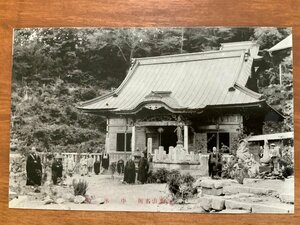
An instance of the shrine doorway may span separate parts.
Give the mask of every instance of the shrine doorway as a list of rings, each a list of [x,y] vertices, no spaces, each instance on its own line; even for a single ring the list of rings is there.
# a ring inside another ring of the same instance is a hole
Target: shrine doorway
[[[169,147],[171,146],[175,147],[177,144],[177,135],[175,131],[176,127],[177,126],[167,126],[163,127],[160,127],[164,130],[161,132],[159,132],[160,138],[160,145],[164,147],[164,149],[168,155],[169,151]]]

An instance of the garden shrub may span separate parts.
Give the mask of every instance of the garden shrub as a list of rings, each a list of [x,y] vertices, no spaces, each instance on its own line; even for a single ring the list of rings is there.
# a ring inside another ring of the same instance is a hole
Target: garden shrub
[[[180,174],[179,170],[174,170],[169,173],[167,184],[168,184],[168,188],[170,192],[173,196],[173,199],[178,200],[182,200],[183,202],[190,197],[197,193],[197,189],[193,186],[194,181],[195,183],[195,178],[189,174]]]
[[[166,183],[167,181],[168,176],[170,172],[166,169],[165,168],[161,168],[154,172],[151,172],[149,175],[149,180],[153,182],[151,183]]]
[[[85,196],[88,186],[88,184],[85,180],[81,179],[79,179],[79,181],[75,179],[73,179],[72,186],[73,184],[74,195],[76,196],[78,195]]]

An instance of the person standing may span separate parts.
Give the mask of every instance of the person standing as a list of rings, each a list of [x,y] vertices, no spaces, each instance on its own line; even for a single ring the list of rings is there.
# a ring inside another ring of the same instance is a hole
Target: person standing
[[[56,185],[61,182],[62,178],[63,167],[62,156],[58,155],[57,155],[53,163],[52,164],[52,180],[54,185]]]
[[[87,170],[87,161],[86,156],[82,156],[80,160],[80,170],[81,176],[82,176],[86,175],[88,171]]]
[[[94,171],[97,176],[100,172],[100,166],[101,162],[97,157],[94,163]]]
[[[126,163],[124,171],[124,183],[133,184],[135,183],[136,173],[136,169],[134,161],[134,157],[132,154],[131,156],[127,162]]]
[[[102,160],[102,166],[106,171],[109,167],[109,155],[106,151],[103,153]]]
[[[147,152],[143,152],[142,155],[141,159],[139,160],[138,167],[138,178],[137,178],[139,182],[143,184],[146,183],[146,182],[148,178],[149,163],[147,159]]]
[[[220,153],[219,154],[216,147],[213,147],[213,151],[214,152],[210,153],[208,162],[209,164],[209,176],[214,179],[215,177],[216,176],[221,177],[222,169],[222,162],[221,164],[222,157]]]
[[[31,149],[29,156],[27,158],[26,164],[26,168],[27,178],[26,185],[33,186],[39,186],[41,185],[42,177],[42,168],[41,159],[39,155],[37,154],[36,147],[33,146]],[[36,190],[38,191],[37,188]]]
[[[265,164],[269,163],[271,159],[270,152],[269,144],[267,138],[266,140],[265,138],[264,143],[262,158],[261,157],[260,162]]]
[[[123,173],[124,173],[124,161],[125,160],[121,159],[119,161],[118,159],[117,166],[117,171],[119,175]]]
[[[278,174],[280,170],[279,160],[281,156],[279,146],[276,146],[273,142],[270,146],[270,151],[271,163],[273,168],[273,172],[276,174]]]
[[[93,171],[94,160],[90,154],[89,153],[87,160],[87,166],[88,172],[88,176],[90,176],[90,175]]]
[[[75,163],[73,159],[73,156],[71,155],[70,154],[66,160],[67,160],[67,165],[66,170],[69,176],[71,177],[73,175],[75,167]]]

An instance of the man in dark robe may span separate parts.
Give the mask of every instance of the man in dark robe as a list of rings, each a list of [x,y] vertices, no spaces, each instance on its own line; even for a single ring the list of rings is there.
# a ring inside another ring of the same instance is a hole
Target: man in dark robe
[[[62,158],[61,156],[57,156],[52,165],[52,176],[53,184],[55,185],[61,181],[62,177],[63,166],[62,163]]]
[[[127,183],[131,184],[135,183],[136,174],[136,170],[134,160],[134,156],[131,156],[131,157],[126,163],[124,171],[124,182]]]
[[[105,151],[102,156],[102,166],[106,171],[109,167],[109,153],[108,155]]]
[[[214,180],[215,176],[221,177],[222,171],[222,158],[221,154],[217,151],[216,147],[213,147],[213,151],[211,154],[210,152],[208,164],[209,168],[209,176],[213,178]]]
[[[100,172],[100,165],[101,163],[99,159],[98,160],[98,157],[94,163],[94,171],[97,176]]]
[[[147,181],[148,177],[149,163],[146,156],[147,153],[145,151],[142,155],[142,156],[138,164],[138,178],[137,178],[139,182],[143,184]]]
[[[40,186],[41,185],[42,175],[42,168],[41,159],[37,153],[35,147],[32,147],[31,151],[28,157],[27,156],[26,168],[27,176],[27,180],[26,185],[36,186]]]

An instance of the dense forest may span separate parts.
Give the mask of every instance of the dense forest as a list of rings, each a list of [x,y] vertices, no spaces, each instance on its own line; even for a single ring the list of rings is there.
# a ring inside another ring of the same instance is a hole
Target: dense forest
[[[99,116],[83,114],[75,108],[75,104],[81,101],[87,100],[106,93],[120,84],[126,75],[133,58],[205,51],[219,49],[220,43],[227,42],[255,40],[260,44],[261,54],[268,63],[265,71],[261,72],[259,83],[260,92],[265,95],[269,103],[286,116],[285,122],[278,124],[268,124],[265,132],[289,131],[293,129],[293,102],[292,61],[290,54],[284,51],[271,57],[266,50],[271,47],[290,34],[292,30],[285,28],[232,28],[213,28],[139,28],[117,29],[99,28],[69,29],[65,28],[19,29],[14,31],[13,65],[11,114],[12,118],[11,129],[12,148],[25,153],[33,144],[44,151],[66,151],[70,152],[87,151],[98,151],[103,148],[106,120]],[[279,84],[279,62],[282,62],[282,85]]]

